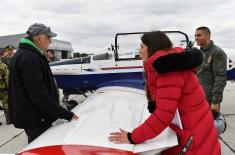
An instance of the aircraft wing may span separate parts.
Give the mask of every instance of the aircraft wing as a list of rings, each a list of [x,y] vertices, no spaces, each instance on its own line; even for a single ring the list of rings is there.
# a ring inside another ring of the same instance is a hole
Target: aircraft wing
[[[169,128],[168,128],[158,136],[153,139],[141,144],[134,145],[132,144],[116,144],[109,142],[108,137],[111,132],[117,131],[121,128],[127,131],[131,131],[138,126],[150,115],[146,108],[147,104],[144,91],[139,89],[124,87],[110,86],[112,87],[104,87],[99,89],[92,94],[83,102],[74,108],[72,111],[80,117],[79,120],[69,122],[61,120],[57,120],[54,125],[26,147],[19,155],[26,155],[31,153],[38,154],[52,154],[65,155],[82,154],[89,155],[102,154],[127,155],[138,153],[145,154],[152,154],[160,151],[163,149],[174,146],[178,144],[176,134]]]

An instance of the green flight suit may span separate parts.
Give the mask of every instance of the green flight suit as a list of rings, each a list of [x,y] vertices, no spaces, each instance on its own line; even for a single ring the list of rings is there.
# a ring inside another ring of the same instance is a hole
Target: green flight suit
[[[8,74],[9,74],[8,70],[7,65],[3,63],[0,60],[0,100],[2,101],[2,105],[4,112],[7,124],[10,124],[9,116],[8,107],[8,94],[7,90],[8,86]]]
[[[215,104],[219,104],[222,102],[223,98],[223,92],[226,85],[227,77],[226,68],[227,70],[227,57],[224,51],[219,47],[214,44],[211,40],[210,43],[207,48],[201,48],[204,58],[204,60],[197,73],[197,75],[202,86],[205,92],[209,104],[213,103]]]

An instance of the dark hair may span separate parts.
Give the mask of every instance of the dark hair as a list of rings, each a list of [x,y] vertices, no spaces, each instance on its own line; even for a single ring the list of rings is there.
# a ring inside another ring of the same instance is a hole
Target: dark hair
[[[147,44],[148,50],[149,57],[155,53],[156,51],[161,50],[168,49],[172,48],[172,43],[168,36],[163,32],[161,31],[151,31],[153,32],[148,32],[144,33],[142,37],[141,36],[141,40],[146,46]]]
[[[8,45],[4,48],[7,49],[14,49],[14,46],[12,45]]]
[[[201,30],[205,32],[210,35],[211,33],[209,28],[205,26],[200,26],[202,27],[199,27],[195,30]]]

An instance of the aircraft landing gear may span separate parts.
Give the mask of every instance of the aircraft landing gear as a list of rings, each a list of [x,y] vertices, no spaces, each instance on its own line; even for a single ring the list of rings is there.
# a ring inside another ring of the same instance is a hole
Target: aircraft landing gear
[[[74,100],[69,100],[68,103],[69,106],[67,106],[68,110],[72,110],[74,107],[78,105],[78,102]]]
[[[69,100],[69,96],[68,98],[69,95],[68,94],[64,94],[62,101],[62,102],[68,110],[72,110],[74,107],[78,105],[78,102],[74,100]]]
[[[87,91],[78,90],[78,92],[86,98],[89,97],[84,93]]]

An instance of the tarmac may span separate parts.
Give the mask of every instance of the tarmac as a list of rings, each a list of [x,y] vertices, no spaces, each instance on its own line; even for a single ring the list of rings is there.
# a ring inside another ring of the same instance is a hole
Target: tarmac
[[[225,132],[225,133],[220,136],[220,142],[222,149],[222,155],[234,155],[235,153],[235,83],[228,81],[224,93],[224,98],[222,103],[221,104],[221,113],[224,114],[227,124],[227,128]],[[17,129],[12,125],[6,125],[5,117],[3,112],[4,111],[0,110],[0,122],[4,123],[0,126],[0,153],[1,155],[12,154],[16,154],[16,153],[21,151],[27,144],[27,137],[25,133],[22,129]],[[80,102],[84,99],[84,97],[80,95],[74,96],[70,95],[72,96],[69,97]]]

